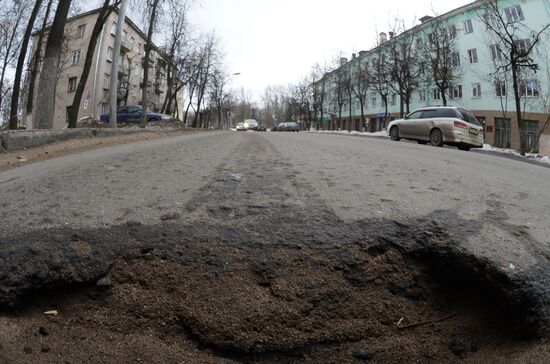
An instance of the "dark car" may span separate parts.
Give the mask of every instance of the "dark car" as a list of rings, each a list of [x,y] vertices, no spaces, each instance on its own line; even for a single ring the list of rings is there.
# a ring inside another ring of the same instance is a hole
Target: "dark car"
[[[122,106],[117,109],[117,123],[140,123],[142,116],[142,107],[139,105],[135,105],[131,106]],[[147,121],[153,121],[170,120],[174,119],[171,116],[158,113],[147,112]],[[109,122],[110,116],[107,112],[106,114],[101,114],[100,119],[103,122]]]
[[[298,132],[300,131],[300,127],[298,123],[296,122],[286,122],[285,125],[284,129],[285,131]]]
[[[271,126],[270,131],[275,132],[273,131],[278,131],[278,126],[280,125],[275,123]]]

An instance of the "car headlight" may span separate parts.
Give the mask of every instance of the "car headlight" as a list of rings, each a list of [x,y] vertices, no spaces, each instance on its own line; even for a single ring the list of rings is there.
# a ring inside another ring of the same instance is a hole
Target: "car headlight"
[[[249,126],[247,122],[246,124],[245,122],[244,127],[248,127]]]

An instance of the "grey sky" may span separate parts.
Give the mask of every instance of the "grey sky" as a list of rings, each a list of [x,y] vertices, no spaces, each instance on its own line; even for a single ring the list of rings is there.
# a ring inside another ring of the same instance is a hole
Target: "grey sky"
[[[258,96],[267,85],[292,83],[307,73],[311,66],[316,62],[331,59],[341,51],[348,57],[353,52],[370,49],[375,44],[377,32],[387,30],[389,22],[396,16],[404,18],[408,27],[413,25],[413,21],[425,15],[433,15],[434,11],[440,14],[473,1],[471,0],[439,1],[432,4],[432,0],[394,0],[378,1],[356,0],[201,0],[202,5],[194,11],[193,22],[204,30],[215,29],[218,35],[223,41],[230,72],[242,72],[234,78],[233,86],[252,90]]]

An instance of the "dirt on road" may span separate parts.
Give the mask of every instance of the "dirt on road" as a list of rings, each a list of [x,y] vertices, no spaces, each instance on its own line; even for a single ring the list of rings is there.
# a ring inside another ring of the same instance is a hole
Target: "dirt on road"
[[[368,219],[351,223],[340,220],[300,177],[300,173],[260,140],[252,139],[220,167],[198,194],[177,213],[164,214],[154,226],[132,220],[120,225],[94,229],[56,228],[9,237],[4,243],[0,256],[0,328],[0,363],[144,362],[169,363],[294,362],[493,362],[539,363],[548,361],[550,350],[548,339],[538,335],[536,323],[531,323],[538,302],[514,282],[493,271],[489,265],[454,248],[457,240],[480,229],[479,222],[463,220],[444,210],[425,217],[406,220]],[[271,156],[269,167],[265,163],[265,155]],[[464,227],[460,236],[455,227]]]

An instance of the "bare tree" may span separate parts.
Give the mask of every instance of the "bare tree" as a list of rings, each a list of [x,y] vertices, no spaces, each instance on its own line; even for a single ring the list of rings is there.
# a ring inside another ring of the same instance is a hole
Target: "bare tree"
[[[209,98],[212,105],[216,110],[217,120],[217,127],[220,128],[222,127],[222,116],[223,108],[229,96],[226,88],[229,78],[226,72],[220,64],[217,64],[214,69],[212,73],[211,81],[209,85]]]
[[[426,37],[428,41],[422,41],[422,58],[427,61],[426,67],[430,70],[430,77],[426,78],[428,84],[434,85],[436,96],[441,97],[443,105],[447,105],[449,92],[452,94],[452,90],[455,85],[462,77],[461,73],[460,56],[456,48],[457,30],[456,25],[444,20],[440,20],[436,18],[430,21],[429,26],[425,28]]]
[[[38,39],[35,47],[34,47],[34,54],[32,58],[28,78],[26,102],[26,115],[31,114],[34,106],[34,93],[35,89],[36,77],[38,74],[40,65],[42,61],[42,51],[45,32],[39,30],[38,35]],[[48,0],[45,11],[42,20],[42,24],[40,30],[43,30],[46,26],[48,24],[51,10],[53,4],[53,0]]]
[[[349,86],[349,80],[347,67],[341,67],[332,74],[331,86],[332,92],[332,102],[333,106],[337,109],[338,115],[338,124],[337,129],[344,128],[342,121],[342,112],[344,107],[349,100],[348,96]]]
[[[192,123],[192,127],[197,127],[198,125],[201,106],[204,100],[205,93],[212,74],[213,66],[217,59],[217,45],[218,41],[213,32],[205,40],[200,53],[200,60],[198,64],[198,70],[196,79],[196,106],[194,118]]]
[[[366,123],[365,112],[365,107],[367,104],[367,99],[369,91],[371,87],[371,83],[372,81],[368,69],[368,63],[359,56],[355,62],[354,68],[352,72],[351,84],[351,88],[355,97],[359,101],[361,117],[361,124],[363,127]]]
[[[496,41],[490,48],[493,58],[497,58],[501,61],[497,68],[497,72],[503,71],[511,76],[517,122],[520,138],[520,154],[524,155],[532,146],[527,145],[524,135],[524,120],[522,112],[522,95],[527,94],[530,88],[536,88],[539,93],[538,85],[531,85],[523,78],[530,73],[536,73],[540,67],[533,57],[542,37],[550,27],[549,23],[541,25],[538,29],[534,30],[523,23],[523,13],[516,8],[514,12],[509,8],[502,8],[497,1],[484,1],[477,11],[479,18]]]
[[[388,99],[391,89],[390,82],[391,84],[391,76],[389,73],[386,65],[388,57],[385,48],[378,46],[371,62],[370,72],[371,80],[371,89],[376,96],[380,96],[385,109],[385,120],[388,116]],[[375,132],[374,125],[373,123],[369,123],[369,132]]]
[[[38,128],[52,128],[53,124],[55,100],[54,96],[55,92],[60,54],[62,49],[64,30],[65,25],[69,9],[71,4],[71,0],[59,0],[55,16],[48,37],[43,64],[40,74],[38,97],[36,115]]]
[[[78,120],[78,113],[91,68],[96,45],[105,23],[120,1],[118,0],[104,0],[91,33],[82,72],[75,92],[74,98],[68,114],[69,118],[69,128],[76,128]]]
[[[12,94],[12,87],[11,80],[8,80],[8,71],[13,65],[14,60],[17,58],[18,51],[22,34],[22,28],[23,20],[26,16],[26,9],[30,2],[26,1],[9,0],[0,7],[0,111],[9,103],[3,101],[7,96]]]
[[[162,0],[147,0],[147,7],[149,23],[148,26],[147,38],[145,48],[145,54],[143,60],[143,84],[142,107],[142,118],[140,123],[140,127],[145,128],[148,120],[147,116],[148,108],[149,71],[150,67],[151,51],[153,46],[152,39],[157,18],[157,12],[159,11],[160,5]]]
[[[25,32],[22,41],[17,63],[12,95],[10,110],[10,114],[9,129],[17,129],[18,123],[19,97],[20,96],[21,80],[28,47],[34,24],[42,4],[42,0],[36,0],[33,9],[29,18]]]

